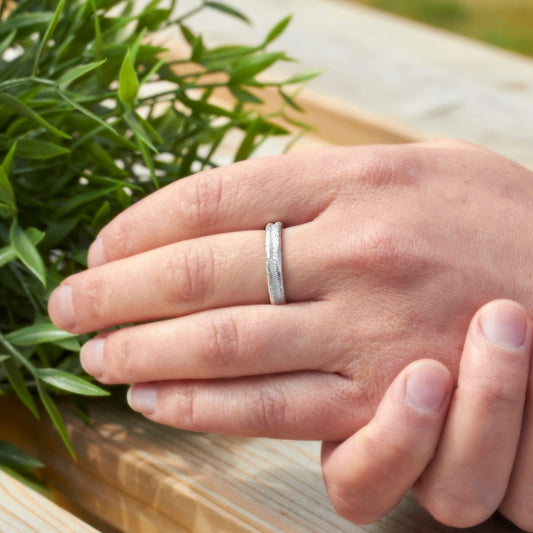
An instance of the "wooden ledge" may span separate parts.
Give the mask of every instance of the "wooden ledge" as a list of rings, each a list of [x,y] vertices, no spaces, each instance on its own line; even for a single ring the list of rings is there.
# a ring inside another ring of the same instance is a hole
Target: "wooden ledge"
[[[0,532],[11,533],[97,533],[97,530],[75,517],[43,496],[23,485],[0,470]]]
[[[437,523],[407,496],[402,504],[382,521],[368,526],[356,526],[339,517],[328,502],[319,467],[319,443],[246,438],[208,434],[195,434],[157,425],[126,409],[107,401],[94,402],[89,409],[95,427],[88,427],[67,409],[62,409],[78,458],[76,463],[70,458],[50,423],[44,415],[41,422],[34,421],[24,408],[5,399],[0,400],[3,417],[0,432],[47,464],[44,480],[68,498],[72,506],[99,517],[120,531],[140,533],[161,531],[211,533],[269,532],[290,533],[359,532],[384,533],[445,533],[453,530]],[[467,530],[482,533],[510,533],[517,530],[499,517],[481,526]]]

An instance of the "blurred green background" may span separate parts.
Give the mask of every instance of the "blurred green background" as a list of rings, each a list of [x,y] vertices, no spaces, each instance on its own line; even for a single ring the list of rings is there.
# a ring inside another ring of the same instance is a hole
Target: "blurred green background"
[[[354,0],[359,3],[384,10],[480,40],[527,55],[533,56],[533,0]]]

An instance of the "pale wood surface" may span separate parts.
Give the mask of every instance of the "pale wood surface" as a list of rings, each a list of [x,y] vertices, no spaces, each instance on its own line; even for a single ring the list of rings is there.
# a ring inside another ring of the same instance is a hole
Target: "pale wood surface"
[[[43,496],[25,486],[0,470],[0,532],[6,533],[96,533],[96,530],[72,515]]]
[[[70,458],[46,418],[37,424],[22,408],[2,398],[0,407],[3,414],[0,437],[8,436],[47,464],[45,481],[68,496],[75,505],[106,520],[119,530],[133,533],[158,532],[234,533],[247,532],[308,533],[442,533],[456,530],[438,524],[408,497],[389,516],[374,525],[356,526],[340,518],[329,504],[321,478],[319,462],[319,443],[246,438],[218,435],[189,433],[153,424],[136,414],[105,401],[93,403],[90,410],[95,427],[88,427],[67,410],[66,420],[78,457],[77,464]],[[517,530],[499,517],[468,531],[483,533],[510,533]],[[39,441],[32,437],[38,433]]]

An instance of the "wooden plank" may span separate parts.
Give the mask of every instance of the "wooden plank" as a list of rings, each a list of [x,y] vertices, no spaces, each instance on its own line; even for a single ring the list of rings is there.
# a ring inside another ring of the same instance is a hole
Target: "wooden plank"
[[[343,533],[442,533],[454,530],[438,524],[407,496],[400,507],[376,524],[356,526],[339,517],[328,502],[320,472],[319,443],[242,438],[233,436],[191,433],[157,425],[126,409],[106,401],[92,403],[90,411],[95,427],[88,427],[67,409],[63,410],[78,458],[76,463],[69,457],[46,417],[38,423],[18,405],[2,398],[0,406],[4,415],[0,431],[47,464],[45,480],[88,512],[106,519],[111,525],[121,531],[140,533],[161,531],[235,533],[247,532],[310,533],[336,532]],[[468,530],[480,533],[509,533],[516,530],[502,519],[495,518],[482,526]],[[38,442],[32,436],[36,434],[41,435]]]
[[[96,533],[96,530],[70,514],[40,494],[25,486],[0,470],[0,532],[6,533]]]

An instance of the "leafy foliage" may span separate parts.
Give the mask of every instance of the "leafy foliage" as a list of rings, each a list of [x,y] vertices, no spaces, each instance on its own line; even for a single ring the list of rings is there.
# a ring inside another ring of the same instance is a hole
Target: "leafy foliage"
[[[0,348],[0,393],[15,393],[35,416],[39,415],[34,395],[39,398],[71,452],[70,442],[52,394],[78,394],[92,396],[108,394],[91,382],[79,365],[77,354],[84,340],[59,330],[48,321],[46,305],[49,294],[64,278],[86,267],[86,250],[98,230],[121,210],[160,187],[193,172],[216,166],[219,149],[229,133],[240,130],[243,140],[234,152],[234,160],[246,159],[268,136],[288,134],[276,119],[284,118],[287,106],[297,107],[282,83],[266,83],[258,79],[263,71],[278,61],[287,59],[284,53],[265,49],[285,30],[290,18],[280,21],[258,46],[224,46],[210,49],[186,24],[188,18],[202,9],[213,9],[248,22],[247,17],[231,6],[218,2],[205,1],[190,12],[177,16],[174,4],[153,0],[140,10],[136,2],[115,0],[21,0],[16,3],[0,0]],[[189,55],[174,60],[165,55],[166,50],[157,44],[152,32],[172,28],[188,42]],[[263,114],[259,90],[270,86],[280,91],[280,107],[275,113]],[[9,445],[0,443],[0,464],[15,468],[20,458]],[[229,89],[234,96],[233,105],[226,109],[212,100],[219,89]],[[305,80],[313,74],[297,77],[296,82]]]

